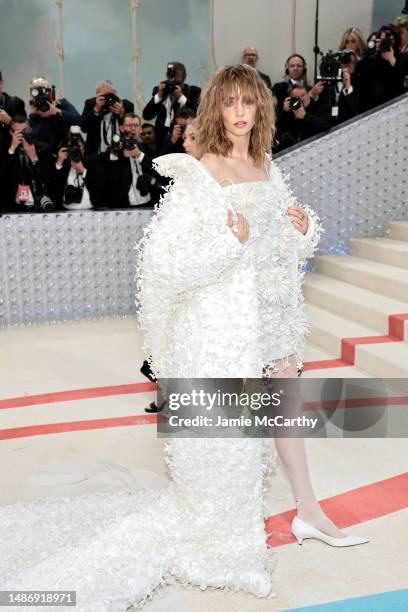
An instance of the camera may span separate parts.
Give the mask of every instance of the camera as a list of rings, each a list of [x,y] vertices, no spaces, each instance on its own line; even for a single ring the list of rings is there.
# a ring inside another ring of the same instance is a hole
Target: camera
[[[104,94],[104,104],[101,110],[102,114],[107,114],[111,112],[110,107],[117,102],[121,102],[120,101],[119,97],[111,92],[107,92],[109,93]]]
[[[176,69],[174,63],[167,63],[166,79],[166,83],[163,95],[165,97],[173,93],[177,85],[181,85],[181,81],[176,80]]]
[[[156,178],[147,174],[143,174],[138,176],[136,184],[136,188],[140,191],[141,196],[147,196],[150,192],[152,188],[157,182]]]
[[[113,134],[110,146],[110,152],[118,157],[120,154],[122,149],[121,142],[121,138],[119,134],[115,133],[116,134]]]
[[[69,141],[67,148],[68,156],[73,162],[78,163],[82,160],[82,155],[81,144],[82,140],[80,132],[80,126],[71,126],[70,130],[70,134]]]
[[[290,98],[289,105],[289,110],[291,111],[295,111],[301,108],[302,107],[302,103],[300,98],[296,96],[294,96]]]
[[[391,32],[386,31],[385,34],[386,37],[380,41],[379,48],[379,52],[382,53],[391,51],[391,50],[393,46],[393,41]]]
[[[72,185],[66,185],[64,192],[64,203],[67,204],[81,203],[83,195],[83,187],[76,186]]]
[[[52,211],[55,207],[53,202],[47,195],[43,195],[39,200],[38,204],[40,209],[45,212],[50,211]]]
[[[30,90],[30,94],[32,97],[30,104],[39,111],[44,112],[48,111],[50,107],[49,97],[50,95],[50,89],[46,87],[32,87]]]
[[[342,80],[341,75],[341,64],[346,64],[351,62],[351,52],[347,50],[340,52],[334,52],[330,50],[322,57],[320,65],[320,76],[317,77],[317,80],[332,81],[340,82]]]
[[[122,146],[124,151],[125,150],[132,151],[135,147],[137,145],[137,141],[136,140],[131,134],[123,133],[121,137]]]
[[[34,144],[35,140],[35,136],[33,132],[31,131],[26,128],[21,132],[25,141],[30,145]]]

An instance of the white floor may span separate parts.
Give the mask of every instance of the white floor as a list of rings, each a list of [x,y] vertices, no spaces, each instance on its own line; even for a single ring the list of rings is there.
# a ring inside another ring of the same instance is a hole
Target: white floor
[[[407,587],[408,550],[406,545],[408,533],[408,510],[404,509],[354,527],[349,530],[371,539],[370,544],[348,549],[336,549],[315,541],[308,541],[302,547],[292,544],[276,548],[275,599],[259,600],[249,595],[173,587],[162,590],[144,609],[154,612],[243,611],[274,611],[366,594]],[[132,485],[134,475],[141,469],[166,478],[162,441],[157,439],[155,425],[147,424],[13,438],[0,441],[0,503],[32,499],[44,495],[72,494],[94,488],[113,489]],[[130,318],[0,330],[0,399],[94,387],[119,385],[145,381],[139,370],[143,357],[134,319]],[[320,499],[406,472],[408,464],[408,442],[404,439],[356,439],[314,439],[307,442],[314,485]],[[146,414],[143,409],[154,397],[154,393],[138,393],[0,409],[0,429]],[[269,497],[270,515],[293,508],[293,501],[284,472],[278,467]],[[118,476],[117,466],[122,467],[122,477]]]

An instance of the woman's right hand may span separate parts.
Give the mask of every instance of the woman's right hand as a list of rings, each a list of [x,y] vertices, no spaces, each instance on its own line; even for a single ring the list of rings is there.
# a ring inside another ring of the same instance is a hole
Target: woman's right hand
[[[242,214],[238,213],[235,217],[235,222],[234,219],[234,215],[232,211],[228,208],[228,220],[227,224],[232,230],[235,235],[242,244],[246,243],[249,237],[249,227],[248,223],[246,219]]]

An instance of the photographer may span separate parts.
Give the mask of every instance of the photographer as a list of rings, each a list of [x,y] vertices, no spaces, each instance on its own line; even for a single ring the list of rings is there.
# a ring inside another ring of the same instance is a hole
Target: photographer
[[[52,195],[57,205],[69,210],[80,210],[93,208],[93,204],[97,206],[105,205],[106,195],[101,190],[104,168],[100,173],[100,165],[97,159],[91,159],[87,160],[84,156],[85,143],[78,126],[71,126],[70,133],[66,144],[59,149],[52,173]]]
[[[307,67],[306,60],[299,54],[293,54],[286,59],[285,68],[285,80],[278,82],[273,85],[272,92],[276,102],[276,111],[278,115],[282,112],[284,100],[289,96],[289,92],[292,87],[296,85],[303,85],[308,88]],[[325,85],[325,82],[318,82],[309,91],[311,98],[317,100]]]
[[[187,107],[196,112],[198,107],[201,91],[199,87],[187,85],[185,81],[187,75],[185,65],[179,62],[172,62],[167,65],[166,79],[162,79],[159,84],[153,88],[152,97],[143,110],[143,118],[146,120],[156,119],[155,125],[156,131],[156,140],[158,151],[163,145],[166,137],[170,130],[175,115],[180,108]]]
[[[81,119],[81,128],[83,132],[87,134],[87,138],[85,148],[85,152],[88,156],[106,152],[112,143],[112,138],[114,134],[119,134],[119,120],[127,113],[134,112],[134,107],[133,103],[125,99],[120,99],[117,95],[117,91],[110,80],[104,80],[97,83],[96,88],[96,96],[85,101],[84,107]]]
[[[0,173],[5,192],[2,198],[3,212],[45,212],[53,210],[54,206],[48,195],[52,157],[48,145],[38,142],[25,116],[16,115],[11,121],[10,130],[11,142],[8,150],[2,158],[0,166]]]
[[[152,159],[158,155],[156,144],[156,136],[155,127],[151,124],[146,122],[142,124],[141,131],[141,140],[148,148],[149,154],[150,152]]]
[[[152,166],[152,159],[149,155],[147,146],[140,142],[141,122],[140,117],[133,113],[128,113],[120,120],[120,140],[116,137],[112,145],[108,163],[109,191],[114,205],[121,208],[132,207],[142,205],[152,205],[157,203],[162,193],[162,179]]]
[[[369,110],[390,100],[404,92],[404,80],[408,72],[407,55],[400,52],[401,39],[397,29],[393,24],[387,24],[381,27],[374,40],[371,34],[368,46],[368,50],[358,64],[358,70],[360,74],[361,90],[361,97],[360,108],[361,112]]]
[[[52,152],[56,152],[60,142],[64,139],[70,126],[79,123],[79,113],[71,103],[64,98],[54,102],[53,95],[53,89],[45,78],[36,78],[31,81],[30,86],[30,102],[31,112],[29,118],[30,125],[38,141],[49,144]]]
[[[25,106],[24,101],[17,97],[13,97],[3,91],[4,82],[1,70],[0,73],[0,160],[9,147],[11,139],[10,134],[10,127],[12,119],[16,115],[25,115]]]
[[[341,67],[341,75],[342,81],[339,85],[340,91],[338,98],[338,123],[348,120],[359,114],[360,108],[361,87],[359,74],[357,70],[358,62],[358,58],[355,52],[349,50],[350,60],[346,63],[340,63]]]
[[[275,150],[280,150],[293,145],[317,134],[326,131],[330,128],[330,116],[325,107],[323,107],[319,101],[316,102],[312,100],[310,93],[306,87],[302,85],[295,85],[290,89],[288,97],[284,100],[282,113],[280,115],[277,122],[277,134]]]
[[[174,126],[173,127],[170,134],[166,137],[163,147],[160,151],[159,155],[163,155],[171,153],[185,153],[183,138],[188,121],[195,117],[195,113],[189,108],[185,107],[178,110],[175,116]]]

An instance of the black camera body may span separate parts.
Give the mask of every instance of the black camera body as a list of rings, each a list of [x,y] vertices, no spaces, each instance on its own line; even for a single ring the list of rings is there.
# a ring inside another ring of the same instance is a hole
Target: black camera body
[[[163,93],[164,97],[168,96],[174,93],[174,91],[177,85],[181,85],[181,81],[176,80],[176,69],[173,63],[167,63],[166,79],[166,83],[165,88]]]
[[[124,133],[121,135],[122,149],[125,150],[132,151],[137,145],[137,140],[130,134]]]
[[[35,143],[35,137],[34,133],[30,130],[24,129],[22,132],[23,137],[27,144],[31,145]]]
[[[378,51],[381,53],[387,52],[391,51],[391,50],[393,46],[392,36],[390,32],[385,32],[385,38],[380,41],[379,47]]]
[[[72,133],[71,131],[69,142],[67,148],[67,152],[69,157],[73,162],[78,163],[82,160],[81,139],[80,133]]]
[[[76,186],[72,185],[66,185],[64,192],[64,204],[80,204],[82,200],[83,194],[83,187]]]
[[[110,107],[117,102],[120,102],[120,98],[115,94],[111,93],[113,92],[109,92],[105,94],[104,95],[104,104],[101,110],[102,114],[107,114],[111,112]]]
[[[299,110],[302,106],[302,102],[300,98],[296,96],[292,96],[294,97],[290,97],[289,105],[289,109],[290,111],[294,111]]]
[[[40,112],[45,112],[49,110],[50,106],[49,95],[50,97],[50,89],[46,87],[32,87],[30,90],[30,94],[32,97],[29,103]]]
[[[141,196],[145,197],[150,193],[153,186],[157,183],[157,179],[150,175],[146,174],[142,174],[137,177],[136,188],[140,191]]]
[[[330,50],[322,57],[320,65],[320,75],[316,80],[339,82],[342,80],[341,71],[341,65],[347,64],[351,63],[351,58],[352,52],[348,50],[344,50],[340,52],[334,52]]]

